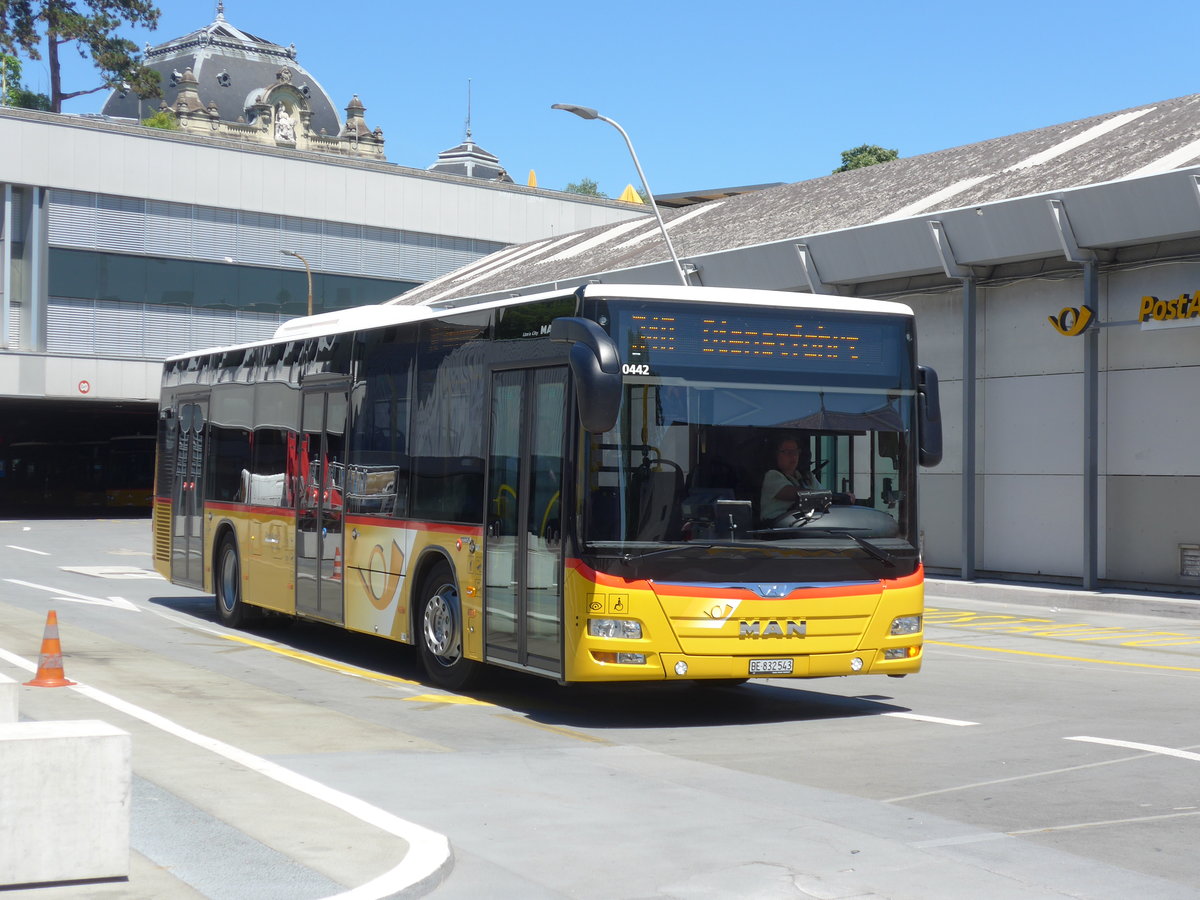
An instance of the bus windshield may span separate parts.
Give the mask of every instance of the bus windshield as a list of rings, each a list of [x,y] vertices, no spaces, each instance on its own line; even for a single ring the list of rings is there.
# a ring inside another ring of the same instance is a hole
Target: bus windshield
[[[842,557],[888,577],[916,566],[915,510],[912,501],[916,461],[912,442],[915,396],[909,324],[899,317],[858,315],[771,309],[738,311],[738,318],[672,310],[671,318],[649,315],[635,303],[602,311],[621,353],[625,382],[619,423],[610,432],[587,436],[582,541],[591,553],[633,559],[650,554],[684,561],[715,547],[735,559],[739,547],[760,558]]]

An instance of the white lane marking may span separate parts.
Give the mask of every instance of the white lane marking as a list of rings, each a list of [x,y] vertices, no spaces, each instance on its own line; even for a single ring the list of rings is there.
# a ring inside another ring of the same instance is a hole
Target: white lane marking
[[[916,848],[931,848],[969,844],[1011,838],[1010,834],[995,832],[983,832],[976,834],[969,834],[952,837],[915,842],[910,845]]]
[[[59,588],[35,584],[15,579],[5,579],[6,582],[55,594],[54,599],[69,602],[89,604],[140,612],[139,608],[130,602],[120,597],[98,598],[66,591]]]
[[[408,821],[293,771],[234,746],[191,730],[162,716],[85,684],[76,684],[69,689],[218,755],[289,787],[342,810],[364,822],[405,840],[410,846],[402,861],[395,867],[363,885],[331,897],[326,900],[380,900],[404,890],[434,875],[450,861],[450,846],[445,836]],[[36,666],[23,658],[0,648],[0,658],[27,671],[36,672]]]
[[[1045,826],[1037,828],[1013,831],[1007,834],[1014,836],[1076,830],[1087,828],[1100,827],[1169,820],[1185,817],[1194,817],[1200,814],[1195,812],[1175,812],[1175,813],[1088,822],[1076,823],[1054,826]]]
[[[1087,736],[1074,736],[1063,738],[1068,740],[1101,744],[1142,751],[1196,761],[1200,761],[1200,753],[1193,752],[1155,745],[1111,739]]]
[[[161,575],[152,570],[129,566],[87,566],[77,567],[61,566],[61,570],[73,573],[108,579],[162,579]]]
[[[1122,757],[1124,758],[1027,773],[1019,775],[964,784],[885,799],[884,803],[900,803],[930,796],[977,789],[1002,784],[1076,772],[1082,770],[1118,764],[1143,757]]]
[[[961,727],[978,725],[980,723],[969,721],[952,719],[921,715],[912,713],[896,712],[888,712],[881,715],[908,719],[917,721]]]
[[[47,552],[15,545],[6,545],[8,548],[38,555],[47,556],[52,555]]]

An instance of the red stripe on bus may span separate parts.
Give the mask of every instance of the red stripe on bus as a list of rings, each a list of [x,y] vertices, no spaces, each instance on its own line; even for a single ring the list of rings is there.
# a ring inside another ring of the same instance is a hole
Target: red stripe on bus
[[[598,572],[577,558],[566,559],[566,568],[575,570],[583,577],[601,587],[628,590],[654,590],[658,595],[671,596],[729,597],[731,593],[742,594],[754,599],[764,599],[752,591],[735,588],[713,588],[676,584],[653,584],[645,580],[631,580]],[[816,587],[798,590],[781,599],[795,599],[805,597],[826,597],[859,596],[878,590],[896,590],[916,587],[924,583],[924,567],[920,563],[913,573],[899,578],[829,587]]]
[[[262,515],[268,515],[278,518],[295,518],[296,512],[292,507],[283,507],[261,506],[228,502],[206,501],[203,506],[207,509],[248,513]]]
[[[344,518],[349,525],[380,526],[396,528],[410,528],[422,531],[482,537],[483,529],[482,525],[472,525],[448,523],[439,523],[402,519],[355,515],[349,515]]]

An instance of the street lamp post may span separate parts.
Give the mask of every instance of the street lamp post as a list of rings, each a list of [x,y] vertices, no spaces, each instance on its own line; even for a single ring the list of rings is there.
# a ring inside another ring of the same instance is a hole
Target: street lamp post
[[[657,205],[628,134],[616,121],[600,114],[595,109],[569,104],[553,104],[551,108],[565,110],[587,120],[598,119],[613,126],[625,140],[649,203],[656,218],[665,243],[680,281],[686,287],[689,283],[675,251]]]
[[[308,316],[313,316],[312,277],[311,270],[307,260],[299,253],[293,250],[280,250],[281,254],[294,257],[300,260],[304,266],[307,279],[307,312]]]

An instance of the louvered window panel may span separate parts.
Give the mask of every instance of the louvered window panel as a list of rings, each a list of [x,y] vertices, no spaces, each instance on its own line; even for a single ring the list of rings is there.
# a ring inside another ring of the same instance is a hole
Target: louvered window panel
[[[363,226],[363,274],[372,277],[395,278],[400,265],[400,249],[398,240],[399,236],[394,230]]]
[[[321,270],[353,274],[360,274],[362,270],[362,226],[331,222],[326,222],[323,227],[324,231],[324,243],[320,266]]]
[[[96,248],[102,250],[144,253],[145,210],[145,202],[140,199],[98,195],[96,206]]]
[[[202,349],[232,344],[236,342],[233,316],[227,311],[192,309],[191,348]]]
[[[282,249],[279,216],[273,215],[241,211],[238,213],[237,252],[236,258],[239,263],[266,265],[278,268],[281,263],[280,249]]]
[[[400,256],[400,265],[397,277],[418,281],[430,281],[438,274],[435,255],[435,237],[429,234],[405,231],[401,233]]]
[[[8,346],[14,349],[20,349],[20,324],[22,307],[19,305],[13,305],[9,307],[9,323]]]
[[[192,253],[192,218],[190,205],[151,200],[146,200],[144,245],[146,253],[165,256],[186,257]]]
[[[62,190],[50,190],[48,240],[51,245],[91,249],[96,247],[96,196],[90,193]],[[15,215],[20,216],[23,205],[14,201],[13,207]],[[23,235],[23,225],[14,222],[14,234]]]
[[[459,268],[479,257],[472,252],[470,239],[448,236],[437,236],[437,252],[436,256],[437,274],[441,275]]]
[[[236,323],[237,339],[239,343],[265,340],[272,337],[280,324],[289,317],[276,314],[258,312],[238,311],[236,315]]]
[[[143,311],[145,304],[114,301],[97,301],[95,320],[95,352],[105,356],[126,357],[130,356],[141,357],[146,356],[142,343],[145,332]]]
[[[191,239],[191,253],[196,259],[223,261],[227,258],[237,258],[238,250],[238,216],[237,211],[198,206],[193,208]]]
[[[158,305],[147,305],[144,312],[145,332],[143,343],[146,358],[161,359],[193,349],[190,343],[190,331],[191,309]]]
[[[311,267],[316,268],[322,256],[323,234],[320,221],[295,217],[284,217],[282,223],[279,250],[293,250],[305,257]],[[285,267],[293,265],[302,266],[298,259],[280,257],[276,265]]]
[[[96,305],[94,301],[51,298],[48,303],[46,340],[48,353],[63,353],[94,354],[96,350],[95,340],[96,330]]]

